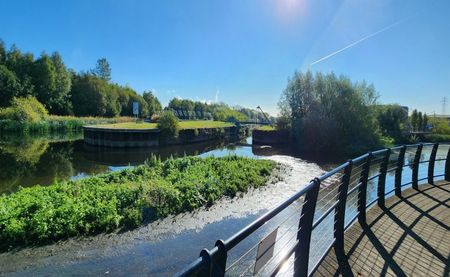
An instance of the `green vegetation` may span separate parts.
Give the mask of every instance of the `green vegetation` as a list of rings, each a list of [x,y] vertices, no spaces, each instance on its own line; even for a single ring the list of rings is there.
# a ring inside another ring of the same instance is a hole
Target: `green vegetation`
[[[135,168],[74,181],[56,184],[45,187],[37,186],[22,189],[10,195],[0,197],[0,248],[6,249],[12,246],[45,243],[69,237],[111,231],[119,227],[136,227],[143,221],[191,210],[210,205],[223,196],[234,197],[238,192],[245,191],[251,187],[258,187],[265,184],[276,165],[273,161],[252,159],[233,156],[219,158],[210,157],[206,158],[188,157],[168,160],[163,162],[153,157],[143,165]]]
[[[406,142],[405,133],[406,129],[408,126],[408,114],[406,110],[402,107],[398,105],[379,105],[375,108],[376,110],[377,118],[382,135],[386,138],[390,138],[398,143]]]
[[[8,51],[0,39],[0,107],[11,107],[15,98],[34,96],[52,115],[93,116],[101,117],[132,116],[132,103],[137,101],[140,105],[140,116],[145,117],[162,110],[158,99],[149,91],[144,93],[144,98],[128,86],[122,86],[111,82],[111,67],[105,58],[99,59],[95,68],[86,72],[77,73],[67,68],[58,52],[49,55],[44,52],[37,59],[30,53],[22,53],[14,44]]]
[[[11,106],[4,108],[0,108],[0,120],[8,120],[20,122],[24,122],[35,123],[46,119],[48,114],[48,113],[44,106],[34,97],[30,96],[24,98],[13,98],[11,101]]]
[[[265,126],[261,126],[257,127],[257,130],[262,131],[275,131],[276,129],[275,127],[268,125],[263,125]]]
[[[83,126],[87,125],[108,124],[118,123],[123,122],[128,122],[133,120],[133,118],[129,117],[104,118],[100,117],[84,117],[62,116],[58,116],[53,115],[45,117],[45,119],[37,122],[21,121],[7,119],[7,120],[0,119],[0,131],[11,132],[34,133],[45,133],[57,131],[63,131],[68,132],[81,131]],[[1,111],[0,113],[0,117],[1,119]]]
[[[238,107],[233,108],[223,103],[214,103],[208,104],[204,102],[185,99],[173,98],[169,103],[167,109],[174,110],[178,118],[183,119],[213,119],[216,121],[226,121],[230,122],[241,121],[266,121],[264,115],[260,112],[253,109]]]
[[[217,128],[230,127],[234,124],[227,122],[213,121],[203,120],[192,120],[188,121],[178,121],[179,129],[192,129],[213,128]],[[119,129],[153,129],[158,128],[158,123],[134,122],[123,122],[125,123],[120,123],[101,125],[95,127]]]
[[[374,107],[376,103],[375,90],[373,86],[369,86],[364,83],[353,83],[347,78],[342,76],[338,77],[332,73],[328,74],[318,73],[314,75],[309,71],[305,73],[295,73],[283,93],[279,105],[282,118],[289,121],[282,124],[289,128],[297,146],[305,151],[334,153],[339,152],[350,155],[378,147],[381,135],[379,130]]]
[[[157,127],[160,131],[160,141],[163,142],[173,138],[177,138],[179,133],[179,125],[177,117],[170,111],[166,111],[164,112],[163,112],[158,122]]]

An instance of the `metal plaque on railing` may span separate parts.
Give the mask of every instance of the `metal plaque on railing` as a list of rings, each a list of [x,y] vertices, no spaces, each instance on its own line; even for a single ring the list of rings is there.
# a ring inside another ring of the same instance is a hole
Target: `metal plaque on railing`
[[[262,240],[259,243],[257,252],[255,265],[254,270],[254,276],[272,257],[274,252],[274,248],[276,240],[278,228],[277,228],[273,231],[267,236]]]

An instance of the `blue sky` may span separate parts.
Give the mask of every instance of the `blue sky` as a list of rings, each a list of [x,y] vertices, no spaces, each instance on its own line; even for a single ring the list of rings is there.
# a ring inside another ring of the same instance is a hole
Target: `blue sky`
[[[272,114],[277,114],[277,102],[289,76],[296,70],[321,71],[347,75],[354,80],[364,80],[375,85],[382,103],[398,103],[430,113],[442,113],[442,97],[450,98],[450,7],[450,1],[350,0],[344,1],[326,0],[253,0],[207,1],[185,0],[159,1],[138,0],[14,1],[0,0],[2,12],[0,19],[0,37],[9,47],[13,42],[22,50],[35,53],[59,51],[68,66],[78,71],[91,69],[99,57],[107,57],[112,67],[112,77],[115,82],[129,85],[139,92],[152,88],[164,104],[173,97],[210,101],[220,100],[232,105],[251,107],[259,105]],[[396,25],[329,58],[311,66],[310,64],[392,24]],[[446,110],[450,114],[450,103]]]

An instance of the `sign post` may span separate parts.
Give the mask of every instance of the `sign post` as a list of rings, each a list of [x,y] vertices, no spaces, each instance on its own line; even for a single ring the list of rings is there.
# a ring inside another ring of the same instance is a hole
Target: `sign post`
[[[136,120],[137,120],[139,113],[139,102],[133,102],[133,106],[132,104],[133,110],[133,114],[136,118]]]

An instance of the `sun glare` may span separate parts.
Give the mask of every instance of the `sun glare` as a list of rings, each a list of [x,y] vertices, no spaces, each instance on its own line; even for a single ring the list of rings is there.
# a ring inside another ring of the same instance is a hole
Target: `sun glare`
[[[277,0],[276,3],[276,8],[277,16],[282,23],[288,24],[294,21],[303,15],[304,15],[305,9],[306,9],[306,5],[305,0]]]

